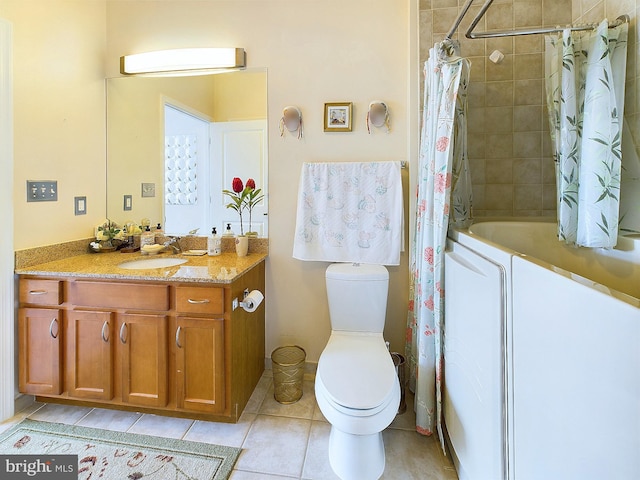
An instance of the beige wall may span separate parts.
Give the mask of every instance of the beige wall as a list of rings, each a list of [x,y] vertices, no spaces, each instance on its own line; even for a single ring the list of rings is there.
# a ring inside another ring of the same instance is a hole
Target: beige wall
[[[19,249],[91,236],[92,226],[105,217],[104,57],[106,40],[105,2],[101,0],[83,1],[50,0],[42,1],[17,0],[1,0],[0,16],[12,22],[14,39],[14,176],[15,249]],[[58,202],[26,203],[26,184],[28,180],[58,180]],[[74,216],[73,196],[87,196],[87,216]]]
[[[213,109],[213,121],[218,122],[257,120],[263,120],[267,118],[267,77],[264,71],[244,71],[240,74],[236,73],[219,74],[212,77],[215,81],[215,91]]]
[[[407,160],[410,143],[407,105],[409,77],[409,3],[392,0],[368,0],[308,2],[293,0],[251,1],[147,1],[113,1],[107,3],[107,76],[118,75],[118,59],[120,55],[159,49],[198,46],[238,46],[247,49],[249,66],[268,68],[270,253],[267,271],[267,352],[281,344],[298,343],[307,350],[309,361],[317,361],[330,333],[324,278],[326,263],[300,262],[291,258],[298,182],[301,164],[305,161],[378,160]],[[405,253],[401,267],[391,268],[391,283],[386,335],[395,350],[403,350],[408,289],[407,257]],[[323,133],[323,104],[328,101],[354,101],[355,131],[347,134]],[[392,113],[392,133],[368,135],[364,121],[368,102],[379,98],[387,101]],[[296,104],[304,111],[305,139],[301,142],[290,136],[280,139],[278,125],[282,107]]]

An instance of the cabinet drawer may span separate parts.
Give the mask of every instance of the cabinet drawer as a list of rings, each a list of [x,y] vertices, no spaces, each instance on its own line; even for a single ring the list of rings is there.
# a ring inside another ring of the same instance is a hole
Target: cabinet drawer
[[[119,283],[76,281],[71,284],[71,303],[77,306],[118,309],[116,308],[164,311],[169,310],[169,297],[167,285],[154,285]]]
[[[220,288],[202,287],[176,287],[176,310],[181,313],[190,313],[205,314],[222,315],[224,312],[224,289]]]
[[[61,304],[63,300],[61,281],[51,280],[29,279],[20,279],[19,284],[19,301],[24,304],[45,305],[57,306]]]

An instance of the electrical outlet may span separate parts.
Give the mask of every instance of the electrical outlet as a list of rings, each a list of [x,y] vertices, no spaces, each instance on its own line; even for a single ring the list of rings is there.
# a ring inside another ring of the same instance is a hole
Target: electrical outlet
[[[86,196],[81,196],[77,197],[74,197],[75,210],[75,214],[76,216],[81,215],[86,215],[87,211],[86,204]]]
[[[131,211],[132,209],[132,195],[124,195],[124,199],[123,210],[126,211]]]
[[[58,201],[58,196],[57,181],[31,181],[27,180],[27,202],[37,202]]]

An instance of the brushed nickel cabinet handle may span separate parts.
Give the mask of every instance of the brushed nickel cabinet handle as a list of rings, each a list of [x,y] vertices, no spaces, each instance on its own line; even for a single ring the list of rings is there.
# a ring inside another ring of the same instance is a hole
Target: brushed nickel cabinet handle
[[[101,333],[103,341],[107,343],[109,342],[108,331],[109,322],[107,321],[105,321],[103,325]]]
[[[176,345],[178,348],[182,348],[182,346],[180,343],[180,338],[181,326],[178,326],[177,330],[176,331],[175,339]]]
[[[208,299],[199,300],[191,299],[187,299],[188,303],[193,304],[206,304],[210,303],[210,300]]]
[[[43,295],[49,293],[45,290],[32,290],[28,292],[30,293],[28,294],[33,295]]]
[[[57,329],[58,323],[57,318],[53,318],[50,324],[50,330],[49,328],[50,335],[52,338],[57,339],[59,331],[58,327]],[[54,334],[54,325],[56,326],[56,330]]]
[[[120,329],[120,335],[119,333],[120,339],[122,344],[126,344],[125,330],[128,334],[128,328],[126,323],[123,323]]]

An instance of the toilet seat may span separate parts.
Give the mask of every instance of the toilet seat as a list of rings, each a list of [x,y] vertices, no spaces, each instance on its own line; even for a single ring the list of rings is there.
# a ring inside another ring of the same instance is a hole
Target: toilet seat
[[[316,376],[316,382],[328,402],[337,410],[344,414],[358,417],[375,415],[386,408],[395,395],[394,386],[398,381],[394,365],[382,336],[378,333],[347,332],[333,331],[328,343],[319,360]]]

